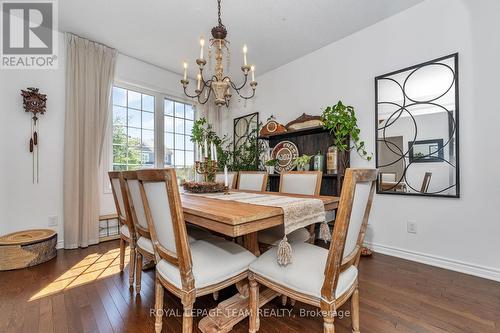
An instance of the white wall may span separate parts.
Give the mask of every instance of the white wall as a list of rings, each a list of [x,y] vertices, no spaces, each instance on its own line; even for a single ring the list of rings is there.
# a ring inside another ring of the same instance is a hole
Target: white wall
[[[374,77],[392,71],[456,52],[460,52],[460,111],[461,199],[420,198],[388,195],[376,195],[367,242],[377,251],[500,280],[500,225],[495,207],[500,198],[498,171],[500,156],[494,147],[494,134],[498,131],[500,112],[497,100],[500,68],[497,59],[500,47],[492,38],[498,35],[500,24],[496,16],[500,13],[499,3],[494,0],[471,1],[467,0],[428,0],[416,6],[259,77],[258,95],[253,106],[245,108],[237,105],[231,109],[230,119],[258,110],[262,120],[274,113],[280,122],[286,123],[304,113],[319,115],[325,106],[334,104],[340,99],[356,108],[361,134],[370,151],[374,151]],[[418,223],[418,234],[406,233],[406,223],[409,219]],[[352,166],[373,166],[374,162],[368,163],[352,153]],[[231,121],[227,121],[226,130],[232,134]]]
[[[65,101],[65,49],[62,37],[60,34],[59,53],[59,68],[55,70],[0,70],[0,142],[1,146],[0,185],[0,234],[31,228],[40,228],[47,227],[48,217],[54,215],[59,216],[59,225],[57,229],[60,242],[62,235],[62,202],[63,197],[62,188],[64,119]],[[28,87],[38,87],[42,93],[47,94],[47,112],[41,116],[39,121],[40,133],[39,138],[40,160],[40,184],[32,184],[32,156],[28,149],[31,128],[30,115],[24,112],[20,91]]]
[[[60,49],[59,68],[55,70],[0,70],[0,77],[0,234],[31,228],[48,228],[48,216],[58,216],[58,226],[54,228],[58,231],[59,245],[63,245],[63,163],[65,100],[65,45],[63,35],[59,34],[59,43]],[[116,79],[125,82],[133,83],[171,95],[180,94],[180,76],[176,74],[120,54],[117,61]],[[29,87],[36,87],[48,97],[46,114],[40,117],[40,184],[32,184],[32,160],[28,148],[30,133],[30,116],[23,111],[20,90]],[[114,213],[114,205],[110,194],[105,195],[101,190],[102,213]],[[104,189],[103,183],[100,188]]]

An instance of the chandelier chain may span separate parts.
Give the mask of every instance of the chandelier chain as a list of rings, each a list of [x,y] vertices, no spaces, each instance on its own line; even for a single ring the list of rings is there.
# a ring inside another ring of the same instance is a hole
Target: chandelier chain
[[[219,26],[225,26],[222,24],[221,15],[221,0],[217,0],[218,2],[218,20]]]

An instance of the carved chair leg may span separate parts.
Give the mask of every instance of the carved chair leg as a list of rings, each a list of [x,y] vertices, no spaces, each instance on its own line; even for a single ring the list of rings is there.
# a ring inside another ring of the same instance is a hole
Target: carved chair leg
[[[193,327],[193,306],[194,302],[192,300],[190,303],[182,304],[184,305],[184,309],[182,327],[182,333],[192,333]]]
[[[132,242],[128,245],[130,245],[129,272],[129,283],[130,287],[133,287],[134,281],[135,267],[136,255],[135,246]]]
[[[136,266],[135,264],[136,271],[135,275],[136,283],[136,294],[140,294],[141,288],[142,271],[143,255],[139,252],[137,250],[136,257]]]
[[[219,291],[215,291],[214,293],[213,291],[213,298],[216,302],[218,300],[219,296]]]
[[[326,333],[335,333],[334,321],[334,317],[332,316],[327,315],[322,319],[324,319],[324,323],[323,325],[324,329],[323,332]]]
[[[126,244],[125,242],[121,237],[120,239],[120,262],[119,266],[121,273],[124,269],[124,267],[125,251]]]
[[[357,287],[353,293],[352,295],[351,302],[351,310],[352,328],[352,332],[355,333],[360,333],[360,329],[359,322],[360,321],[359,314],[359,288]]]
[[[288,298],[286,295],[281,295],[281,300],[282,306],[286,306]]]
[[[249,277],[250,294],[249,295],[249,308],[250,312],[249,321],[249,333],[256,333],[258,330],[260,325],[259,320],[258,306],[259,300],[259,286],[257,282],[251,274]]]
[[[164,289],[161,283],[157,277],[155,280],[155,332],[157,333],[161,333],[162,328],[163,308]]]

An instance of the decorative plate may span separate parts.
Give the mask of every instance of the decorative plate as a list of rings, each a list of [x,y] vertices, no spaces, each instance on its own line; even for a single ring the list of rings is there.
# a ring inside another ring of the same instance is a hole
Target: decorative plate
[[[276,134],[283,133],[287,131],[286,128],[275,120],[274,116],[271,116],[268,120],[266,124],[264,124],[260,131],[260,136],[268,136]]]
[[[299,152],[297,146],[293,142],[289,141],[282,141],[275,146],[271,154],[271,159],[278,159],[278,163],[274,169],[279,173],[282,171],[288,171],[292,170],[295,166],[293,165],[293,161],[299,156]]]

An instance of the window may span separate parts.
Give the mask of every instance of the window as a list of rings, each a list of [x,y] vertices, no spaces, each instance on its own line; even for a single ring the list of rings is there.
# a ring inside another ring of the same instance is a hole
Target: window
[[[133,170],[143,168],[154,167],[155,163],[154,126],[155,97],[150,95],[117,87],[113,87],[113,170]]]
[[[194,145],[191,141],[191,132],[195,117],[195,111],[192,105],[176,101],[168,98],[164,95],[133,88],[129,89],[123,87],[114,86],[113,91],[113,170],[130,170],[166,166],[176,167],[179,178],[189,177],[194,165]]]

